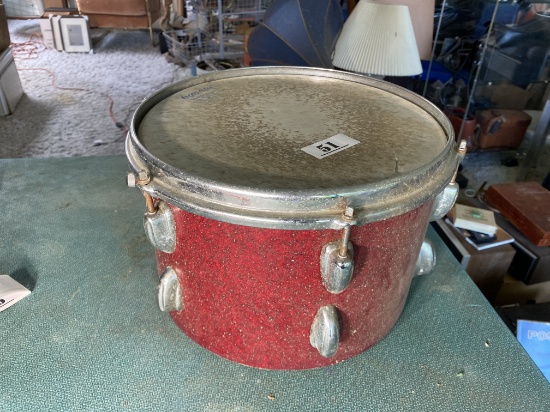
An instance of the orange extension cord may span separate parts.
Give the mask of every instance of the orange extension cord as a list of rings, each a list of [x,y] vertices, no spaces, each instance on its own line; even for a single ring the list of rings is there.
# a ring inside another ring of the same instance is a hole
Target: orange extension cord
[[[11,43],[13,53],[15,61],[23,61],[38,58],[38,54],[46,48],[41,37],[37,34],[32,34],[28,41],[20,43]],[[129,130],[123,123],[117,121],[113,111],[114,103],[114,99],[108,94],[84,88],[64,87],[57,85],[57,79],[55,73],[45,68],[18,68],[18,70],[25,71],[40,71],[45,72],[50,76],[52,87],[59,90],[80,91],[96,93],[109,100],[109,115],[115,125],[122,131],[123,135]],[[38,40],[32,40],[35,36]]]

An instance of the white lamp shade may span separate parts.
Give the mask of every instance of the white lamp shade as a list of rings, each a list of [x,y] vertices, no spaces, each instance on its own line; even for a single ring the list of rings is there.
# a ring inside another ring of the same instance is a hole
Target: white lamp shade
[[[377,4],[363,0],[358,3],[344,25],[336,44],[333,59],[334,66],[340,69],[363,74],[390,76],[410,76],[422,73],[422,68],[408,7],[403,5],[385,4]]]

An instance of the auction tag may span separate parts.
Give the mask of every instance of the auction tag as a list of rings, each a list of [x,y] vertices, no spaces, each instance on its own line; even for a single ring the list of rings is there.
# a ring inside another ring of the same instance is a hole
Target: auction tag
[[[361,142],[342,134],[338,134],[329,138],[305,147],[301,149],[305,152],[319,159],[329,156],[336,153],[347,149]]]
[[[32,293],[26,288],[22,285],[7,275],[0,275],[0,312],[6,309],[25,297]]]

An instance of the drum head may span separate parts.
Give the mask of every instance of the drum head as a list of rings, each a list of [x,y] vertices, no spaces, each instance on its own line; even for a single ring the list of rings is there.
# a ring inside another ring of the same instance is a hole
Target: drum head
[[[324,77],[302,74],[290,75],[271,73],[220,78],[209,76],[161,99],[145,113],[137,131],[137,137],[147,151],[164,163],[191,176],[231,186],[250,187],[271,190],[291,190],[330,189],[374,183],[416,170],[440,155],[448,143],[449,137],[438,120],[415,102],[405,99],[395,92],[398,88],[390,84],[373,80],[364,84],[336,77]]]
[[[145,171],[150,177],[141,188],[151,195],[198,215],[227,222],[259,227],[291,229],[338,228],[349,223],[341,215],[346,208],[353,207],[357,225],[398,215],[416,208],[433,199],[451,180],[461,159],[456,150],[452,127],[443,113],[433,105],[416,94],[395,85],[363,76],[333,70],[293,67],[258,67],[217,72],[188,79],[161,90],[143,102],[134,115],[126,143],[127,155],[134,173]]]

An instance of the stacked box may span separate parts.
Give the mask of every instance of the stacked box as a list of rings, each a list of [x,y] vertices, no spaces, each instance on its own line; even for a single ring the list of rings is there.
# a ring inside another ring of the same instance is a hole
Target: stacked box
[[[18,73],[16,68],[11,49],[9,47],[0,53],[0,115],[7,115],[12,114],[23,94],[23,90],[21,84]]]

